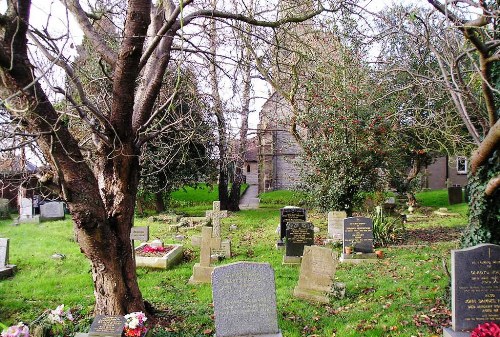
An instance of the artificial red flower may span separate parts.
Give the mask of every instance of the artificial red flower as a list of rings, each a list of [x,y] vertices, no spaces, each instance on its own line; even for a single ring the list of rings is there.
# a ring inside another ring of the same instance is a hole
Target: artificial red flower
[[[471,333],[471,337],[500,337],[500,328],[496,323],[492,322],[486,322],[486,323],[478,325]]]

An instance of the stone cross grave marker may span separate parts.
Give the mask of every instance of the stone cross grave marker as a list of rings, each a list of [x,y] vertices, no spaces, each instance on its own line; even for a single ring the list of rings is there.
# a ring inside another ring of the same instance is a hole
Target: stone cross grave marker
[[[211,253],[212,249],[221,249],[221,239],[216,237],[212,237],[212,227],[202,227],[202,237],[200,253],[200,262],[195,264],[193,267],[193,274],[189,281],[190,284],[207,283],[211,283],[211,272],[213,271],[213,267],[210,266],[211,258]]]
[[[270,264],[266,263],[239,262],[217,267],[212,272],[212,288],[215,319],[216,337],[238,337],[242,336],[263,337],[282,337],[277,322],[277,316],[275,286],[274,272]]]
[[[213,229],[213,236],[216,237],[221,237],[221,222],[220,224],[221,219],[227,217],[227,211],[221,211],[220,208],[220,201],[214,201],[213,204],[213,210],[209,211],[206,212],[206,216],[210,218],[211,218],[212,225]]]
[[[43,221],[47,221],[60,220],[64,219],[65,216],[64,211],[64,203],[62,202],[56,201],[52,201],[40,205],[40,220]]]
[[[300,264],[302,254],[303,256],[304,247],[314,245],[314,226],[311,222],[298,221],[293,222],[288,222],[286,228],[286,233],[285,254],[283,258],[283,264]]]
[[[286,235],[286,226],[287,222],[294,221],[306,221],[306,210],[302,208],[294,206],[286,206],[280,210],[280,238],[277,243],[278,248],[284,246],[284,239]]]
[[[8,199],[0,198],[0,219],[10,219],[9,202],[9,200]]]
[[[338,262],[337,254],[328,248],[316,246],[305,246],[302,261],[300,269],[298,285],[294,289],[294,296],[308,300],[325,303],[329,303],[329,296],[332,291],[333,283],[333,279]]]
[[[7,277],[13,275],[14,271],[15,271],[16,267],[15,265],[10,265],[9,262],[9,239],[7,238],[0,238],[0,278],[1,278]]]
[[[344,219],[343,232],[343,251],[345,252],[346,247],[353,247],[354,251],[350,254],[343,253],[341,257],[341,261],[353,260],[357,260],[361,259],[365,260],[372,259],[376,259],[376,254],[374,254],[373,243],[373,223],[372,219],[363,217],[352,217]],[[354,263],[359,261],[350,261]]]
[[[333,211],[328,213],[328,237],[336,241],[342,241],[343,233],[343,222],[346,217],[347,219],[347,215],[345,211]]]
[[[451,254],[452,284],[452,328],[445,328],[442,334],[446,337],[456,337],[469,336],[471,331],[480,324],[487,322],[494,322],[500,325],[500,246],[491,244],[481,244],[476,246],[464,249],[456,250],[452,250]]]

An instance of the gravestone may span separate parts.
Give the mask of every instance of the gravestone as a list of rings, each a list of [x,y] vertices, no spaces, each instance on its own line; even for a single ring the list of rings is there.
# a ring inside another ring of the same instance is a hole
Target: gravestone
[[[448,200],[450,205],[458,204],[463,202],[463,194],[462,187],[458,186],[450,186],[452,187],[448,187]]]
[[[56,201],[52,201],[40,205],[40,220],[43,221],[48,221],[61,220],[65,218],[64,209],[64,203],[62,202]]]
[[[362,262],[359,260],[365,260],[376,259],[376,255],[373,248],[373,223],[372,219],[363,217],[352,217],[344,219],[343,232],[343,253],[340,260],[342,262]],[[346,253],[346,247],[353,247],[353,251],[350,255]]]
[[[36,214],[40,214],[40,206],[42,199],[43,198],[39,195],[33,195],[32,200],[32,204],[35,216]]]
[[[216,337],[238,337],[242,336],[265,337],[282,337],[277,322],[277,316],[275,286],[274,272],[270,264],[266,263],[238,262],[215,268],[212,274],[212,284]]]
[[[195,264],[193,267],[193,274],[187,283],[191,284],[210,283],[211,281],[211,274],[214,267],[210,266],[211,258],[211,251],[214,249],[221,249],[221,239],[216,237],[212,237],[212,227],[202,227],[202,239],[200,253],[200,262]]]
[[[317,246],[305,246],[300,271],[298,284],[294,289],[293,293],[295,297],[302,298],[307,300],[325,303],[329,303],[329,297],[332,291],[333,285],[333,279],[338,262],[337,254],[330,249]]]
[[[126,320],[124,316],[114,316],[96,315],[93,321],[89,330],[88,337],[96,336],[98,337],[102,336],[121,337],[122,335]]]
[[[16,269],[16,265],[10,265],[9,262],[9,239],[7,238],[0,238],[0,278],[2,278],[12,276]]]
[[[19,211],[19,217],[18,219],[19,223],[39,223],[40,220],[38,215],[34,215],[33,210],[32,200],[29,198],[21,198],[20,202]]]
[[[0,219],[10,219],[9,201],[8,199],[0,198]]]
[[[500,246],[491,244],[481,244],[473,247],[459,250],[452,250],[451,254],[452,282],[452,328],[444,328],[443,335],[447,337],[456,337],[469,336],[471,331],[480,324],[487,322],[494,322],[500,325]]]
[[[294,222],[287,222],[286,230],[285,247],[285,254],[283,258],[283,264],[300,264],[302,254],[303,256],[304,247],[314,245],[314,227],[312,223],[300,221]]]
[[[284,246],[284,240],[286,233],[286,226],[287,222],[294,221],[306,221],[306,210],[302,208],[294,206],[286,206],[280,210],[280,238],[277,243],[277,247],[279,248]]]
[[[228,215],[227,210],[225,211],[221,211],[220,208],[220,201],[214,201],[213,204],[213,210],[209,211],[206,211],[206,218],[210,218],[212,223],[213,231],[213,236],[216,237],[221,237],[221,225],[220,221],[222,218],[226,218]]]
[[[334,240],[334,241],[338,241],[340,242],[342,241],[343,233],[343,222],[346,217],[347,219],[347,215],[345,211],[333,211],[328,213],[328,237]]]
[[[142,241],[144,242],[149,240],[149,226],[134,226],[131,228],[130,239],[131,240],[135,240]]]

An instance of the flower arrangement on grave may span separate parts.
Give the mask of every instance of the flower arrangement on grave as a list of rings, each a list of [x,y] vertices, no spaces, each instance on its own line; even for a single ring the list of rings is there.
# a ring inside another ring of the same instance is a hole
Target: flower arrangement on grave
[[[472,337],[500,337],[500,328],[496,323],[492,322],[485,322],[487,323],[480,324],[472,331],[471,336]]]
[[[141,337],[146,335],[148,329],[145,326],[145,322],[147,318],[143,312],[133,312],[124,316],[126,320],[124,328],[124,333],[126,337]]]
[[[62,337],[66,336],[71,335],[75,332],[76,327],[74,323],[75,320],[73,314],[70,309],[65,310],[64,304],[61,304],[53,310],[45,310],[43,314],[32,323],[33,327],[33,331],[32,335],[36,336],[51,337]]]
[[[29,327],[22,322],[20,322],[16,325],[15,325],[8,327],[2,325],[4,328],[2,332],[1,333],[1,337],[29,337]]]
[[[136,254],[140,256],[153,257],[157,257],[162,256],[166,253],[173,249],[173,246],[169,245],[164,247],[165,246],[151,246],[147,244],[143,246],[141,246],[136,248]]]
[[[64,324],[69,321],[69,322],[73,322],[74,319],[72,314],[70,310],[64,311],[64,304],[60,304],[55,310],[50,310],[50,312],[47,317],[50,323],[57,324]]]

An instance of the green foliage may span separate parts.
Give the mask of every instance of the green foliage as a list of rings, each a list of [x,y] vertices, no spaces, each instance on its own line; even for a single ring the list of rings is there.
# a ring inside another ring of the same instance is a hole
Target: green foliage
[[[374,245],[380,247],[403,242],[405,238],[406,229],[401,217],[391,217],[385,215],[381,206],[377,206],[375,214],[372,216],[373,222],[373,227]]]
[[[485,188],[489,181],[500,174],[500,151],[497,150],[487,162],[483,166],[479,167],[475,175],[469,174],[468,181],[469,199],[470,197],[469,210],[469,223],[462,236],[461,243],[461,247],[470,247],[482,243],[487,243],[500,244],[500,189],[498,189],[490,196],[485,196]]]

